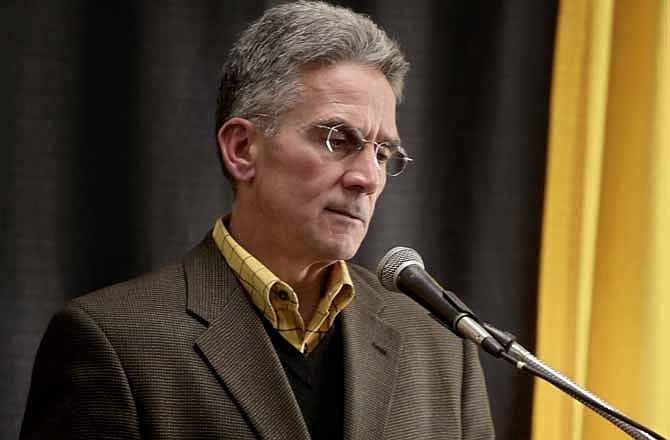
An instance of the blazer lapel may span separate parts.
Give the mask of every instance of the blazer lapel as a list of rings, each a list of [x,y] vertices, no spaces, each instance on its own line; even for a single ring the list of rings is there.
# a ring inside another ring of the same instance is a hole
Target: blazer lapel
[[[276,352],[257,314],[247,299],[239,283],[216,247],[212,239],[209,237],[184,260],[188,289],[188,311],[209,326],[196,341],[196,347],[238,404],[260,438],[271,439],[310,439],[308,429]]]
[[[383,438],[386,420],[397,373],[401,343],[400,335],[393,329],[381,321],[377,316],[383,305],[380,297],[367,283],[363,282],[352,272],[356,293],[353,301],[342,312],[343,339],[344,345],[344,439],[375,438]]]

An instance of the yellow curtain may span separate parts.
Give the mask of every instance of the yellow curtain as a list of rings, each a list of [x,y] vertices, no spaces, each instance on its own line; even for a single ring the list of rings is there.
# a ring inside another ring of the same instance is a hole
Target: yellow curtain
[[[670,344],[664,340],[670,332],[670,0],[561,0],[553,72],[549,148],[541,261],[537,356],[637,420],[666,436],[670,433]],[[546,383],[536,382],[533,418],[533,438],[537,440],[625,439],[629,437],[608,422]]]

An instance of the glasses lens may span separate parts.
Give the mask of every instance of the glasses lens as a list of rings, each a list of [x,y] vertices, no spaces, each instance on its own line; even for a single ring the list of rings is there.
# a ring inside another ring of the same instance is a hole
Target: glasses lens
[[[344,156],[352,152],[360,149],[360,143],[358,138],[345,126],[336,126],[329,129],[328,135],[326,141],[326,145],[331,152]]]
[[[385,166],[386,173],[390,176],[396,176],[402,173],[405,169],[408,161],[406,157],[402,156],[393,156],[386,161]]]
[[[405,169],[408,162],[413,161],[404,152],[403,148],[391,146],[385,142],[377,143],[362,139],[356,131],[343,124],[330,127],[323,125],[316,125],[319,128],[328,130],[325,142],[327,149],[338,158],[343,158],[351,153],[359,152],[364,147],[366,143],[371,143],[375,145],[375,150],[377,165],[382,169],[390,176],[396,176],[402,173]]]

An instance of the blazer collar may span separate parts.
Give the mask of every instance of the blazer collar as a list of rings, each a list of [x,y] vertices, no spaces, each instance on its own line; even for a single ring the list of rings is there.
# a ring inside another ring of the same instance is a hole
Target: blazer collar
[[[246,297],[238,281],[226,264],[212,239],[208,237],[185,258],[184,263],[187,285],[187,311],[208,326],[196,341],[196,348],[236,401],[259,437],[263,439],[289,438],[308,440],[309,432],[280,361],[257,313]]]

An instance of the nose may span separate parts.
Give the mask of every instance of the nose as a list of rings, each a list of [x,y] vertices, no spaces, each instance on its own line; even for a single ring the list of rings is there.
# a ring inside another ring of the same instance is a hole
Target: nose
[[[384,172],[378,165],[376,158],[376,149],[374,144],[369,144],[356,154],[351,156],[349,161],[346,161],[347,169],[343,177],[343,183],[346,188],[360,193],[371,194],[381,189],[385,183],[386,176]]]

